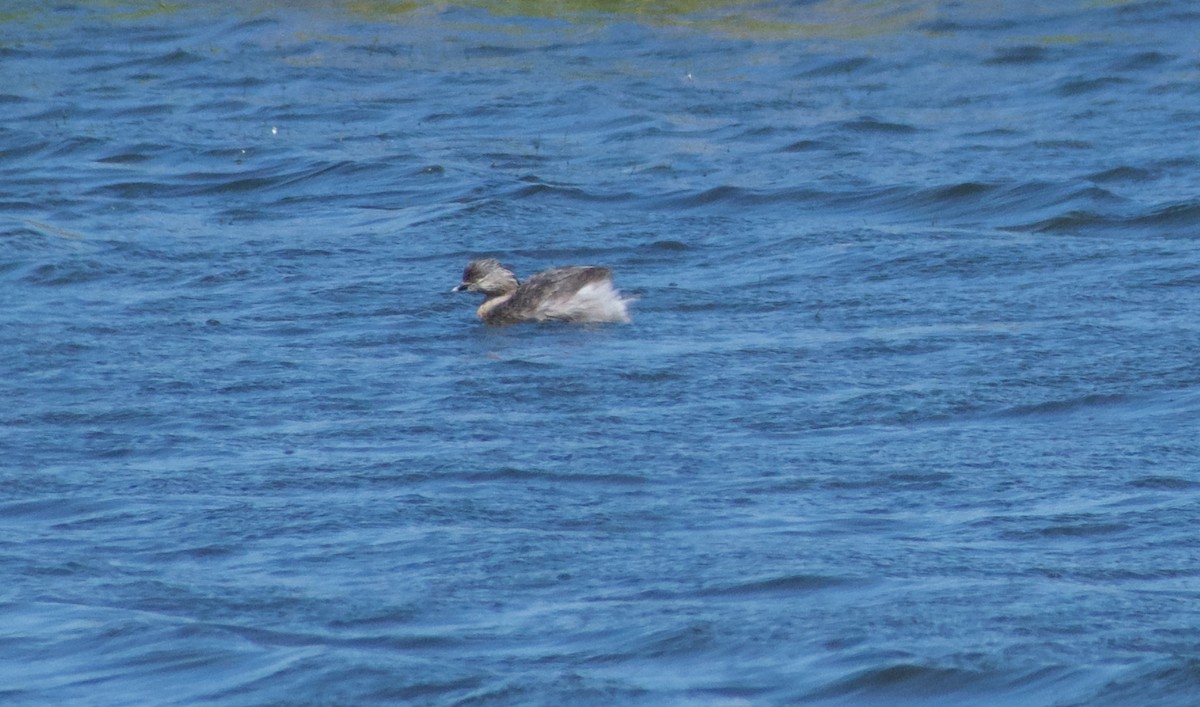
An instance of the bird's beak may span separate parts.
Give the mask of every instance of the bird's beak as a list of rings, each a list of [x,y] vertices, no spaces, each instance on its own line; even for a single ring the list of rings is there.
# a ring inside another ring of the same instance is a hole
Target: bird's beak
[[[451,292],[460,292],[465,291],[469,288],[467,283],[461,283],[453,288],[452,288]]]

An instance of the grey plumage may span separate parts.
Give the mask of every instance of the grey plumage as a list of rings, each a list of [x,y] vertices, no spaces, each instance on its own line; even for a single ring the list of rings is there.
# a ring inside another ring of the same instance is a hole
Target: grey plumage
[[[472,260],[464,269],[462,282],[453,290],[482,292],[486,297],[477,312],[479,318],[489,324],[509,324],[524,321],[549,321],[590,322],[629,321],[626,304],[631,300],[622,298],[612,285],[612,270],[601,266],[572,266],[555,268],[540,272],[520,283],[513,273],[494,259]]]

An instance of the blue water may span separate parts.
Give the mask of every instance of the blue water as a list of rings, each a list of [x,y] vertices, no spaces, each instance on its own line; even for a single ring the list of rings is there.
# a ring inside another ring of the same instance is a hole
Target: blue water
[[[9,3],[0,17],[0,699],[7,704],[852,705],[1194,705],[1200,686],[1200,108],[1200,13],[1191,2],[863,2],[639,4],[499,3],[486,7],[336,2],[213,8],[209,3],[29,2]],[[474,317],[477,296],[450,293],[469,257],[497,256],[524,275],[555,264],[608,264],[624,292],[638,296],[631,325],[483,327]]]

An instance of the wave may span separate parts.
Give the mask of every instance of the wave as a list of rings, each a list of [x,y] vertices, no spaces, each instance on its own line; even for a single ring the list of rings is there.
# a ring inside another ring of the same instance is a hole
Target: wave
[[[910,221],[970,224],[989,224],[999,228],[1007,226],[1015,215],[1043,212],[1060,212],[1064,206],[1103,205],[1121,201],[1114,194],[1092,182],[1074,182],[1063,184],[1039,182],[993,183],[966,181],[932,186],[889,186],[844,190],[830,190],[807,187],[791,187],[767,190],[728,185],[715,186],[701,191],[673,194],[650,200],[659,208],[687,210],[733,207],[796,206],[808,210],[833,214],[878,215]]]
[[[1011,47],[1005,47],[997,50],[993,57],[984,61],[984,65],[1025,65],[1044,62],[1049,58],[1049,53],[1045,47],[1034,45],[1023,44]]]
[[[770,593],[788,593],[817,591],[852,584],[856,581],[845,578],[820,575],[789,575],[705,588],[699,594],[703,596],[734,596]]]
[[[1129,83],[1128,79],[1108,76],[1102,76],[1093,78],[1072,78],[1061,83],[1056,90],[1059,96],[1066,97],[1074,97]]]
[[[538,181],[517,188],[509,192],[510,197],[516,199],[548,198],[559,198],[582,202],[613,202],[632,201],[635,197],[629,193],[602,193],[586,190],[579,186],[557,185]]]
[[[289,163],[278,163],[241,171],[209,171],[184,173],[160,180],[113,181],[93,187],[86,194],[96,196],[131,200],[243,194],[289,190],[303,183],[311,190],[311,182],[327,181],[339,190],[352,188],[353,176],[373,169],[374,165],[344,161],[316,161],[297,168]],[[104,159],[121,163],[146,161],[154,158],[143,151],[129,150]]]
[[[1156,177],[1155,172],[1151,170],[1127,165],[1123,165],[1118,167],[1112,168],[1091,174],[1086,177],[1089,181],[1100,183],[1119,182],[1143,182],[1150,181]]]
[[[869,117],[865,117],[845,122],[840,124],[840,129],[854,133],[871,133],[891,135],[906,135],[916,133],[920,131],[917,127],[904,123],[884,121]]]
[[[454,479],[475,482],[512,481],[548,481],[556,484],[563,483],[610,485],[626,486],[631,485],[642,485],[648,483],[646,478],[630,474],[612,473],[562,472],[509,467],[491,470],[446,472],[428,475],[429,480],[439,480]]]
[[[1130,486],[1140,489],[1165,490],[1188,490],[1200,487],[1200,482],[1198,482],[1174,476],[1153,475],[1140,478],[1129,482]]]
[[[1100,234],[1137,230],[1156,231],[1167,237],[1194,238],[1200,235],[1200,199],[1138,207],[1100,184],[1153,180],[1153,172],[1138,167],[1124,166],[1090,175],[1084,181],[995,183],[968,181],[923,187],[907,186],[867,187],[855,190],[830,190],[804,186],[773,189],[758,189],[726,184],[695,191],[642,198],[628,196],[655,208],[680,211],[697,210],[758,209],[775,206],[800,208],[807,214],[834,217],[886,217],[894,223],[934,223],[944,227],[983,226],[1009,232]],[[807,149],[790,145],[783,149]]]
[[[799,74],[801,78],[813,78],[833,76],[842,77],[860,70],[872,64],[872,59],[865,57],[854,57],[845,59],[835,59]]]
[[[1092,695],[1078,702],[1078,704],[1099,705],[1124,705],[1137,704],[1141,705],[1192,704],[1195,700],[1195,696],[1200,690],[1200,659],[1180,656],[1136,666],[1125,670],[1105,684]]]
[[[1056,216],[1011,228],[1011,230],[1069,234],[1088,233],[1102,233],[1143,229],[1171,229],[1166,235],[1181,238],[1200,238],[1200,200],[1157,205],[1146,211],[1132,214],[1108,214],[1087,209],[1071,210]]]
[[[984,673],[964,669],[931,667],[909,663],[895,663],[884,667],[867,669],[806,696],[809,700],[823,700],[839,697],[865,697],[869,695],[877,696],[901,693],[910,698],[919,697],[944,698],[953,693],[974,692],[980,689],[979,684],[987,681],[991,677]]]
[[[1065,414],[1124,404],[1132,401],[1131,397],[1123,394],[1091,394],[1078,397],[1012,407],[998,413],[998,417],[1021,417]]]
[[[98,63],[88,69],[89,73],[103,73],[113,71],[119,71],[134,68],[152,68],[163,69],[204,63],[205,59],[197,54],[177,48],[160,53],[107,63]]]
[[[927,665],[899,660],[885,665],[865,669],[804,695],[802,702],[872,703],[887,704],[1036,704],[1057,703],[1071,686],[1067,683],[1091,683],[1090,677],[1085,671],[1053,665],[1024,670],[1001,670],[989,667],[975,668],[951,666]]]

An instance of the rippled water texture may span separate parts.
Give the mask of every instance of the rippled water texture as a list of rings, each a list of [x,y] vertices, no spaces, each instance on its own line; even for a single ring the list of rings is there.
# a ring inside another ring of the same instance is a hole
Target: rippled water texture
[[[8,2],[0,17],[0,700],[8,704],[698,704],[1192,705],[1200,691],[1200,365],[1200,16],[1192,2],[874,2],[606,4],[500,3],[487,7],[391,3],[132,4]],[[638,296],[631,325],[482,327],[475,296],[449,293],[473,255],[495,255],[522,274],[569,263],[610,265],[623,292]]]

